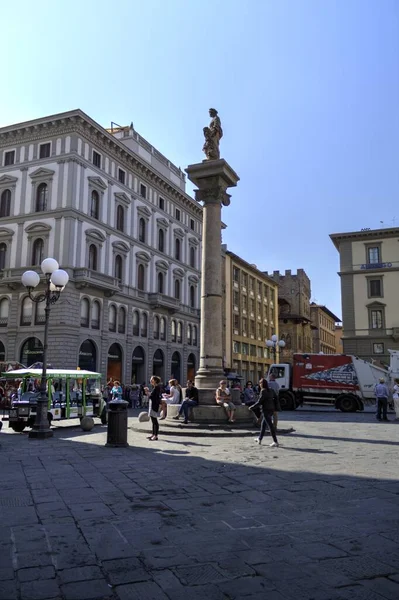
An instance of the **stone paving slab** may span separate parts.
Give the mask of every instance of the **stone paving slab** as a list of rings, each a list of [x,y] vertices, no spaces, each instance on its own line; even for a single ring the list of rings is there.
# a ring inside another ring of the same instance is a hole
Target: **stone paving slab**
[[[282,425],[296,429],[289,437],[281,437],[281,448],[254,445],[252,431],[189,430],[169,429],[155,446],[142,433],[129,429],[129,449],[105,449],[106,429],[99,427],[86,434],[78,429],[56,428],[54,439],[39,441],[3,429],[0,435],[0,471],[3,477],[0,492],[0,600],[235,600],[391,600],[399,597],[399,479],[395,467],[399,457],[399,429],[396,424],[376,425],[372,415],[348,415],[326,411],[316,412],[282,413]]]

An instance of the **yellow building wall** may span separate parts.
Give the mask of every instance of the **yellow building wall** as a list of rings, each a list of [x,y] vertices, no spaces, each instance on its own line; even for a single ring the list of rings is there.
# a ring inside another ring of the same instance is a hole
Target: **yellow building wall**
[[[395,262],[398,266],[399,256],[399,244],[397,238],[388,238],[383,240],[379,239],[373,240],[367,240],[367,246],[373,245],[374,241],[377,246],[382,242],[381,247],[381,262]],[[354,269],[358,268],[360,269],[361,265],[366,264],[367,260],[366,249],[366,243],[362,241],[352,243],[352,260]]]

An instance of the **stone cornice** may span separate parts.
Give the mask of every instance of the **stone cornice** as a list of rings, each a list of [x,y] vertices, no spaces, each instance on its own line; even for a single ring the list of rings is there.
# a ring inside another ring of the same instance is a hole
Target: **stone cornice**
[[[370,230],[366,230],[354,232],[350,232],[337,234],[330,234],[330,238],[338,251],[341,242],[349,240],[354,241],[363,241],[368,242],[374,240],[382,240],[388,238],[399,237],[399,228],[384,228],[386,229]]]
[[[51,137],[58,137],[75,133],[102,150],[127,170],[140,176],[143,181],[167,193],[170,198],[175,198],[198,215],[202,215],[202,208],[187,194],[178,189],[172,182],[166,181],[162,175],[152,166],[147,163],[121,142],[98,124],[82,111],[80,109],[27,122],[0,128],[0,148],[18,144],[27,144]]]

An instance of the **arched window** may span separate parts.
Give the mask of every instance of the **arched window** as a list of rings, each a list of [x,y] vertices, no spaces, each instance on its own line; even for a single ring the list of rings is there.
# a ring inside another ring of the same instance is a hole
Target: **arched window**
[[[159,339],[160,327],[160,320],[158,316],[156,316],[154,317],[153,328],[153,338],[155,339]]]
[[[118,324],[118,332],[124,334],[126,330],[126,311],[124,307],[120,307],[119,309]]]
[[[81,315],[80,323],[82,327],[89,327],[90,309],[90,304],[88,299],[84,297],[81,301],[81,308],[80,317]]]
[[[160,339],[162,340],[166,340],[166,321],[164,317],[162,317],[160,321]]]
[[[99,193],[95,190],[93,190],[91,196],[91,208],[90,213],[92,218],[99,219],[99,204],[100,200],[99,197]]]
[[[109,331],[114,332],[116,331],[116,317],[117,319],[116,307],[113,305],[112,304],[109,308]]]
[[[174,295],[175,299],[179,299],[180,301],[180,280],[176,279],[174,283]]]
[[[163,273],[159,272],[158,275],[157,279],[158,283],[157,289],[158,293],[163,294],[164,292],[164,277]]]
[[[178,343],[182,343],[182,323],[179,321],[177,324],[177,341]]]
[[[190,287],[190,306],[191,308],[195,308],[195,288],[192,284]]]
[[[190,266],[193,268],[195,268],[195,248],[191,246],[190,249]]]
[[[139,315],[138,311],[134,311],[133,314],[133,334],[134,336],[138,336],[139,334]]]
[[[89,261],[88,268],[94,271],[97,271],[98,253],[97,247],[93,244],[92,243],[89,247]]]
[[[171,340],[172,342],[176,342],[176,322],[177,321],[173,320],[171,322]]]
[[[9,306],[9,302],[8,298],[3,298],[0,302],[0,327],[6,327],[8,324]]]
[[[190,345],[192,344],[192,326],[189,324],[187,327],[187,344]]]
[[[120,205],[118,205],[117,208],[117,212],[116,227],[119,231],[123,232],[124,230],[124,208]]]
[[[7,251],[7,246],[5,243],[1,243],[0,246],[0,270],[1,270],[5,269],[6,265]]]
[[[165,234],[163,229],[159,229],[158,232],[158,249],[160,252],[164,252],[165,250],[164,251]]]
[[[176,238],[175,241],[175,259],[180,261],[181,259],[181,243],[179,238]]]
[[[139,264],[138,267],[137,286],[139,290],[144,291],[145,289],[145,268],[143,264]]]
[[[34,265],[40,265],[43,259],[44,245],[43,239],[39,238],[38,238],[33,242],[32,253],[32,260],[31,264]]]
[[[31,300],[29,297],[25,297],[22,303],[21,312],[21,326],[30,326],[32,322],[33,305]]]
[[[0,207],[0,217],[6,217],[10,216],[11,200],[11,192],[8,188],[2,192],[1,196]]]
[[[141,315],[141,337],[147,337],[148,329],[148,319],[147,314],[143,312]]]
[[[35,323],[36,325],[45,323],[46,316],[45,315],[45,303],[43,302],[38,302],[35,306]]]
[[[47,210],[48,194],[48,189],[47,184],[43,183],[42,183],[38,186],[36,194],[36,212],[42,212]]]
[[[139,240],[140,242],[145,243],[146,239],[146,225],[145,220],[144,218],[140,218],[139,221]]]
[[[92,305],[91,328],[95,329],[100,329],[101,306],[99,302],[95,300]]]
[[[123,276],[122,278],[123,270],[123,261],[121,256],[116,254],[115,259],[115,278],[119,280],[121,283]]]
[[[197,326],[194,325],[193,328],[193,345],[196,346],[197,346]]]

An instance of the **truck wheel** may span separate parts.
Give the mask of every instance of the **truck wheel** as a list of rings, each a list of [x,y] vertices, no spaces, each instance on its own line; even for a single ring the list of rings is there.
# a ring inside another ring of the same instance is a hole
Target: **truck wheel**
[[[356,412],[358,408],[358,405],[356,400],[353,396],[349,395],[343,395],[340,400],[339,405],[340,410],[343,412]]]
[[[282,410],[295,410],[296,406],[295,401],[291,394],[286,393],[279,396],[279,400],[280,404]]]
[[[25,422],[18,422],[10,424],[10,427],[16,432],[21,432],[25,429],[26,425]]]

